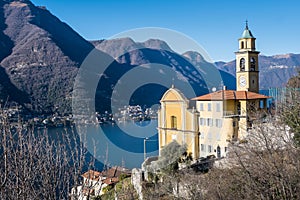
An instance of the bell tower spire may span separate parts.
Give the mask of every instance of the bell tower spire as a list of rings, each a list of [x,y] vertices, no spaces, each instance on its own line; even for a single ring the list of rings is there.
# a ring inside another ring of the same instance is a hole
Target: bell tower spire
[[[249,91],[259,93],[259,75],[258,56],[259,52],[257,51],[256,50],[255,45],[255,41],[256,39],[251,32],[248,26],[248,22],[246,19],[246,25],[241,37],[239,40],[239,49],[236,53],[235,51],[236,57],[236,81],[237,91]]]

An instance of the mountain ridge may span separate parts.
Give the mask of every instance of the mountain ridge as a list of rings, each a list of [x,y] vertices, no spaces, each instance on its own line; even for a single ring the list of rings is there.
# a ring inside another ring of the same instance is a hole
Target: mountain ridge
[[[8,82],[6,80],[4,88],[10,88],[9,85],[14,85],[16,90],[6,92],[11,99],[16,93],[27,93],[28,99],[24,102],[22,98],[12,99],[18,102],[31,111],[51,113],[60,103],[70,91],[73,84],[73,80],[81,63],[87,54],[93,49],[92,45],[80,36],[67,25],[51,14],[48,10],[35,6],[29,1],[1,1],[1,21],[5,26],[2,25],[0,30],[1,36],[1,41],[3,41],[6,47],[10,49],[9,54],[5,56],[2,55],[1,66],[6,74]],[[66,87],[61,87],[58,85],[69,85]],[[11,47],[6,44],[14,44]],[[80,51],[74,51],[74,49],[80,49]],[[59,86],[62,90],[56,90]],[[66,34],[59,34],[62,32]]]
[[[289,53],[287,54],[277,55],[271,56],[259,55],[259,59],[260,81],[260,88],[265,89],[279,87],[285,87],[288,81],[291,77],[295,76],[300,69],[300,54]],[[224,62],[220,61],[215,63],[217,68],[227,72],[235,76],[235,72],[236,66],[235,60],[228,62]]]
[[[213,67],[215,63],[207,63],[199,53],[190,51],[180,55],[173,51],[164,40],[152,39],[142,42],[136,42],[129,38],[123,38],[108,40],[87,41],[65,23],[61,21],[44,7],[34,5],[29,0],[11,1],[0,1],[0,48],[4,50],[0,52],[0,97],[4,102],[8,99],[24,106],[28,111],[36,113],[53,113],[57,112],[62,114],[71,112],[71,99],[75,77],[81,64],[92,50],[98,50],[116,59],[105,71],[99,82],[96,92],[96,100],[101,99],[97,104],[97,110],[101,112],[108,110],[111,105],[110,98],[119,78],[136,67],[147,64],[156,63],[166,66],[180,73],[194,89],[197,95],[205,94],[211,89],[209,85],[214,83],[205,83],[203,75]],[[263,62],[269,63],[274,68],[266,67],[266,72],[262,73],[263,78],[268,84],[275,81],[265,77],[269,70],[273,71],[272,77],[278,76],[283,82],[295,73],[287,65],[298,65],[300,61],[298,54],[294,54],[289,58],[277,56],[276,62],[261,56]],[[154,85],[137,90],[131,99],[131,104],[143,104],[149,106],[159,102],[159,98],[167,88]],[[231,89],[235,89],[235,82],[233,70],[235,68],[234,61],[226,62],[220,62],[216,63],[225,84]],[[149,94],[149,89],[154,89],[153,99],[146,99],[142,97]],[[172,85],[172,78],[165,74],[159,74]],[[174,77],[180,82],[178,74]],[[279,74],[286,71],[286,75]]]

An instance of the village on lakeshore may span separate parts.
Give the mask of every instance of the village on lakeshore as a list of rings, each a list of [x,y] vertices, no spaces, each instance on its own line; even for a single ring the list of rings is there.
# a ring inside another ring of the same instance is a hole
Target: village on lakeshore
[[[35,0],[0,0],[0,200],[154,200],[300,200],[300,48],[297,44],[300,31],[298,24],[300,1],[246,1],[129,1],[83,1]]]
[[[57,113],[49,115],[46,114],[42,115],[35,115],[26,111],[22,106],[14,104],[8,105],[4,105],[6,106],[2,108],[0,103],[0,107],[7,118],[9,120],[12,127],[16,127],[21,121],[24,126],[33,126],[42,128],[61,127],[75,126],[74,118],[72,114],[62,116]],[[118,112],[113,114],[107,111],[103,113],[95,112],[95,115],[91,118],[87,120],[80,121],[81,124],[85,124],[104,125],[106,124],[113,125],[118,121],[119,123],[132,121],[137,122],[153,120],[157,119],[157,110],[150,108],[142,109],[140,105],[133,106],[125,106],[122,108],[118,109]]]

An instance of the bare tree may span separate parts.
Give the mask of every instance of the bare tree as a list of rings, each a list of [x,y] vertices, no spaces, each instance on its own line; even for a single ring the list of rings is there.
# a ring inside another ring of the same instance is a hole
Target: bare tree
[[[56,136],[50,137],[45,129],[41,129],[41,131],[26,127],[20,121],[18,125],[14,126],[9,122],[7,114],[2,110],[0,110],[0,157],[1,161],[0,166],[0,193],[1,199],[68,199],[71,187],[79,184],[79,178],[84,165],[86,152],[80,143],[78,137],[74,134],[69,135],[64,133],[59,133]]]
[[[259,122],[254,125],[245,141],[241,145],[240,143],[232,144],[230,148],[229,157],[227,158],[223,169],[216,169],[208,173],[211,187],[208,187],[207,195],[214,199],[295,199],[299,199],[300,179],[300,154],[299,150],[295,145],[293,138],[293,134],[288,126],[285,125],[279,116],[274,118],[269,118],[266,123]]]

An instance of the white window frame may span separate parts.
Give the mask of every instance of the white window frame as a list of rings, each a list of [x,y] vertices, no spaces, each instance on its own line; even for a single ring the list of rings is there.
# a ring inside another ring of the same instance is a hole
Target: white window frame
[[[207,118],[207,126],[208,126],[212,127],[214,123],[212,122],[214,121],[213,118]]]
[[[207,105],[207,109],[208,111],[212,111],[212,107],[211,103],[208,103]]]
[[[220,103],[216,103],[216,112],[221,112],[221,107]]]
[[[199,122],[200,120],[200,125],[203,126],[205,126],[207,124],[205,123],[206,119],[204,118],[200,118]]]
[[[204,103],[200,103],[200,111],[204,111]]]
[[[219,128],[223,127],[222,126],[222,119],[215,119],[215,126]]]

